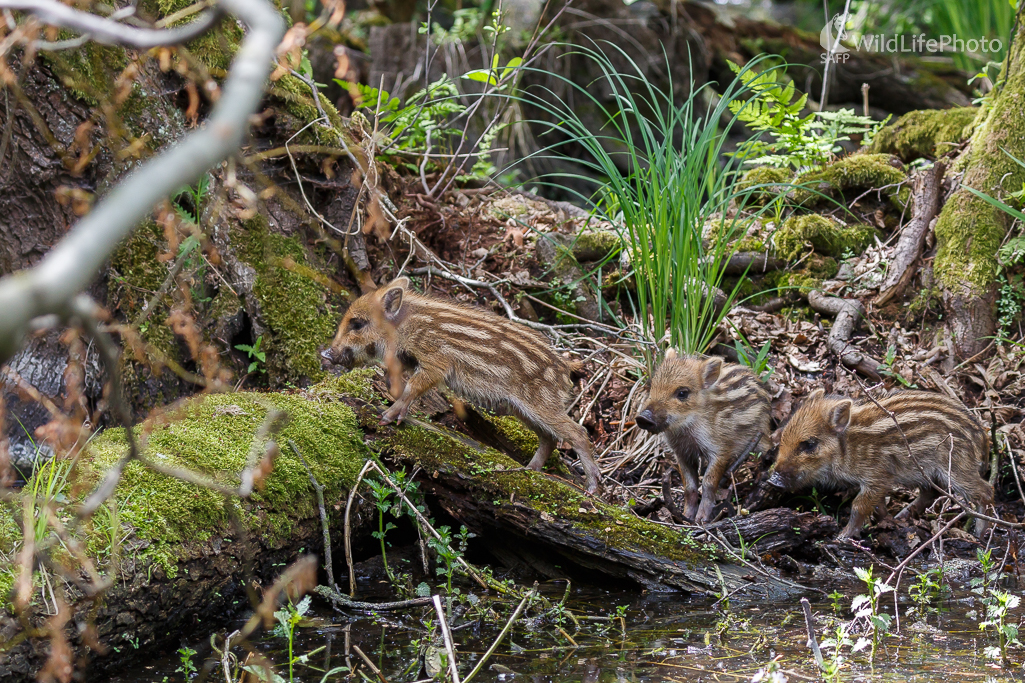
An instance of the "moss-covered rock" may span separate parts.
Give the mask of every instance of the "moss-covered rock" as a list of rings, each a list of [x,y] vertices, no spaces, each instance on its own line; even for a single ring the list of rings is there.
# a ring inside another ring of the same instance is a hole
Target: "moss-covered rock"
[[[745,171],[737,185],[737,192],[748,193],[745,197],[746,203],[758,206],[763,205],[780,194],[786,194],[787,189],[786,185],[793,180],[793,173],[788,169],[765,166]]]
[[[844,225],[830,218],[815,213],[789,217],[773,235],[772,241],[778,255],[785,260],[795,259],[810,247],[820,254],[835,257],[843,257],[846,252],[858,254],[873,242],[876,232],[875,227],[865,224]]]
[[[835,199],[850,201],[867,190],[885,188],[883,192],[899,210],[903,210],[910,199],[910,190],[907,186],[907,175],[898,159],[888,154],[855,154],[840,159],[822,169],[807,172],[797,177],[795,184],[805,186],[794,190],[793,197],[799,204],[810,205],[823,200],[822,195]]]
[[[869,148],[870,153],[895,154],[907,163],[919,158],[935,158],[951,151],[971,136],[979,110],[975,107],[959,107],[945,110],[921,110],[909,112],[879,131]]]
[[[232,232],[232,241],[239,259],[253,268],[256,276],[252,289],[266,330],[257,330],[265,336],[261,346],[267,357],[267,370],[274,384],[298,383],[323,377],[318,349],[332,338],[338,321],[338,315],[331,301],[331,292],[308,266],[307,252],[297,238],[271,233],[266,218],[259,214]]]

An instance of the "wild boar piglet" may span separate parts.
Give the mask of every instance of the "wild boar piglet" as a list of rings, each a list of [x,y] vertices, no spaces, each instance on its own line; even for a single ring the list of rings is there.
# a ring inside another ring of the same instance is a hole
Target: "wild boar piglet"
[[[899,392],[879,400],[879,405],[868,399],[856,401],[841,396],[826,396],[822,389],[815,389],[781,429],[778,457],[769,483],[792,491],[811,486],[858,489],[849,522],[839,537],[856,538],[873,511],[885,518],[884,499],[897,486],[920,489],[917,499],[898,514],[898,518],[921,514],[938,496],[933,484],[975,504],[980,512],[993,502],[993,488],[980,474],[980,469],[988,459],[990,437],[979,421],[959,402],[942,394],[920,391]],[[977,519],[976,532],[980,534],[986,527],[985,520]]]
[[[746,367],[725,362],[717,357],[704,358],[680,356],[672,349],[668,349],[664,360],[652,375],[648,399],[635,419],[638,426],[652,433],[663,433],[676,458],[684,482],[686,494],[684,515],[702,524],[710,521],[720,481],[731,465],[750,448],[767,448],[770,429],[770,397],[763,383]],[[701,460],[706,461],[706,468],[699,487],[698,468]]]
[[[518,417],[538,435],[539,446],[528,467],[540,471],[560,440],[570,443],[585,470],[587,492],[594,493],[600,489],[600,473],[592,457],[592,447],[585,429],[566,414],[579,366],[555,353],[545,338],[529,328],[485,310],[412,292],[408,278],[400,278],[354,301],[346,313],[325,358],[346,368],[382,362],[389,355],[401,362],[408,379],[400,396],[382,417],[382,423],[402,422],[413,402],[431,388],[443,384],[471,404]]]

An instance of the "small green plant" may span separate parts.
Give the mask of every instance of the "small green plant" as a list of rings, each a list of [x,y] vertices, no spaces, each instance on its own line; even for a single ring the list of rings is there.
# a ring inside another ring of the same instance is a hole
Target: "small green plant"
[[[198,226],[200,225],[202,210],[210,190],[211,176],[208,172],[200,177],[195,186],[186,186],[179,189],[172,201],[173,206],[177,214],[184,220]]]
[[[843,607],[841,600],[845,598],[845,595],[834,589],[834,591],[827,596],[831,601],[831,607],[834,613],[835,614],[839,614]]]
[[[895,589],[873,574],[874,564],[867,569],[855,567],[854,571],[858,578],[866,584],[867,594],[858,595],[853,599],[851,608],[856,618],[867,620],[872,637],[871,646],[870,661],[874,661],[874,657],[877,649],[880,636],[889,632],[892,616],[879,610],[879,601],[881,596]],[[854,651],[860,650],[856,643]]]
[[[298,605],[294,605],[290,602],[286,603],[280,610],[274,612],[274,616],[278,623],[273,632],[275,636],[286,638],[288,645],[289,682],[294,681],[294,664],[298,661],[305,661],[307,655],[298,658],[294,656],[294,641],[296,628],[310,607],[311,596],[308,595],[301,600]]]
[[[184,678],[188,680],[195,676],[199,672],[193,662],[193,658],[197,653],[195,650],[187,646],[184,646],[176,651],[179,656],[180,664],[174,671],[182,673]]]
[[[860,135],[869,140],[888,121],[878,122],[849,110],[815,112],[802,116],[808,98],[807,94],[799,94],[791,80],[784,83],[785,72],[777,67],[759,72],[729,62],[730,67],[753,94],[748,100],[735,99],[729,105],[730,110],[752,130],[769,136],[771,140],[767,141],[761,136],[744,143],[736,153],[747,165],[767,165],[777,167],[792,167],[801,170],[819,167],[831,161],[842,149],[839,143],[850,140],[850,135]]]
[[[385,514],[392,510],[394,506],[391,499],[394,493],[390,486],[386,483],[377,481],[373,479],[367,479],[367,483],[370,488],[375,500],[375,504],[378,514],[378,530],[372,533],[373,538],[379,540],[383,566],[391,584],[395,584],[395,578],[388,564],[386,538],[387,532],[395,528],[394,524],[389,521],[385,523]]]
[[[862,643],[860,648],[850,639],[848,631],[849,625],[843,622],[836,624],[834,636],[824,639],[820,645],[820,650],[833,652],[829,659],[824,659],[821,667],[824,680],[837,682],[846,660],[843,654],[843,648],[848,648],[850,652],[855,652],[867,645],[867,639]]]
[[[756,354],[751,347],[736,340],[735,346],[740,364],[750,368],[760,380],[765,381],[769,379],[774,373],[774,369],[770,366],[768,360],[771,347],[771,341],[767,341]]]
[[[994,659],[999,659],[1005,666],[1007,663],[1007,648],[1012,645],[1021,646],[1018,637],[1018,625],[1006,622],[1009,612],[1020,605],[1020,597],[995,588],[1005,576],[996,560],[992,557],[992,549],[985,550],[977,549],[976,553],[982,576],[970,579],[971,592],[977,595],[985,609],[984,619],[978,624],[981,630],[991,628],[997,633],[997,646],[986,647],[986,655]],[[978,616],[974,611],[967,614],[972,617]]]
[[[976,550],[977,559],[980,564],[981,576],[972,578],[969,583],[971,587],[971,592],[982,597],[988,594],[991,588],[997,584],[1004,576],[997,566],[997,562],[992,558],[992,548],[984,551],[981,548]]]
[[[389,142],[382,147],[381,155],[411,172],[420,173],[418,157],[427,152],[429,146],[432,153],[454,153],[454,146],[462,137],[462,129],[454,125],[454,119],[466,111],[466,106],[459,101],[460,94],[455,82],[445,75],[407,98],[405,102],[385,91],[363,84],[337,80],[336,82],[355,96],[357,110],[365,110],[375,116]],[[478,161],[487,160],[489,148],[484,148],[486,140],[482,140]]]
[[[253,345],[241,344],[236,345],[235,348],[246,353],[250,361],[247,371],[249,374],[256,370],[262,374],[266,374],[266,368],[261,366],[266,362],[266,356],[265,352],[261,350],[262,339],[262,335],[258,337]]]
[[[47,511],[56,512],[56,508],[69,502],[67,492],[71,463],[52,455],[44,460],[36,446],[36,462],[42,461],[31,478],[29,484],[26,488],[34,518],[34,533],[35,543],[40,543],[48,536],[50,523]]]
[[[893,378],[906,388],[917,388],[917,386],[906,379],[899,373],[892,369],[896,359],[896,346],[892,344],[888,346],[886,354],[883,361],[883,365],[878,369],[879,373],[885,376]]]
[[[438,576],[445,578],[446,602],[446,610],[450,618],[453,598],[459,592],[458,588],[453,588],[452,583],[457,562],[465,552],[470,538],[475,537],[465,526],[461,526],[460,531],[453,536],[450,526],[439,526],[437,530],[440,538],[433,538],[428,539],[429,546],[434,550],[439,561],[436,570]],[[453,547],[453,540],[458,540],[458,547]]]
[[[740,290],[743,277],[721,297],[712,295],[722,288],[726,265],[734,249],[731,238],[741,230],[736,216],[727,209],[753,192],[738,184],[737,162],[731,161],[724,170],[719,164],[728,134],[736,119],[730,119],[728,106],[748,88],[738,79],[722,85],[712,106],[707,106],[704,87],[658,87],[619,45],[604,44],[597,49],[572,45],[573,54],[591,62],[604,74],[599,82],[582,84],[567,76],[554,76],[569,94],[565,98],[552,95],[556,88],[528,91],[519,99],[546,114],[549,138],[557,140],[542,152],[583,170],[550,175],[550,181],[592,205],[597,216],[619,228],[624,244],[624,259],[634,275],[637,317],[644,339],[660,345],[666,342],[685,354],[704,353]],[[599,132],[581,116],[581,111],[596,112],[605,123]],[[646,343],[641,350],[649,370],[653,370],[656,347]],[[613,105],[607,106],[593,94],[596,88],[610,94]],[[705,230],[714,231],[716,239],[705,240]],[[573,188],[593,187],[592,193]],[[566,149],[572,143],[572,159]],[[621,72],[620,63],[630,66]]]
[[[996,590],[990,590],[990,595],[983,601],[986,606],[986,619],[979,624],[981,631],[991,627],[997,634],[998,643],[996,647],[991,646],[984,649],[985,654],[992,659],[999,659],[1004,666],[1008,665],[1007,648],[1012,645],[1021,646],[1018,637],[1018,623],[1008,623],[1007,619],[1011,610],[1016,609],[1020,603],[1020,597],[1007,592]]]
[[[948,593],[949,589],[945,583],[941,569],[937,567],[918,574],[915,581],[908,587],[908,594],[915,606],[913,609],[923,616],[937,609],[934,605]]]

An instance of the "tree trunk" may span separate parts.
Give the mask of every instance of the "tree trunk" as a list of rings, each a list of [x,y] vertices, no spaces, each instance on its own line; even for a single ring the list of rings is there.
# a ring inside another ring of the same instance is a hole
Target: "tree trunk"
[[[949,327],[957,354],[962,359],[969,359],[984,350],[997,330],[996,313],[998,260],[997,252],[1012,222],[1008,214],[968,191],[968,187],[1005,201],[1008,194],[1021,189],[1025,180],[1025,170],[1012,157],[1025,161],[1025,126],[1021,108],[1025,100],[1025,54],[1022,49],[1025,28],[1023,24],[1011,46],[1008,69],[998,89],[988,97],[980,112],[978,125],[967,150],[959,161],[965,169],[959,187],[942,208],[935,227],[938,249],[934,271],[944,291],[943,299]]]

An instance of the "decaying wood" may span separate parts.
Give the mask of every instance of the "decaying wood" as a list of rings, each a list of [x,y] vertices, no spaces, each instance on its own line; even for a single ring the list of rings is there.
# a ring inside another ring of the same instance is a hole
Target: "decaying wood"
[[[473,474],[473,464],[454,458],[443,467],[422,468],[418,478],[431,503],[439,506],[459,524],[465,525],[487,543],[488,539],[501,539],[494,548],[504,560],[521,559],[522,563],[544,574],[563,577],[574,567],[618,580],[627,579],[651,591],[717,592],[722,589],[719,573],[728,591],[750,596],[786,595],[792,590],[782,583],[759,581],[753,583],[743,577],[750,573],[742,566],[715,559],[711,549],[696,550],[692,560],[669,559],[627,544],[610,542],[623,527],[620,511],[597,501],[587,500],[580,505],[587,517],[587,525],[548,513],[528,500],[518,500],[515,494],[496,500],[495,482],[501,482],[502,473],[484,477]],[[408,417],[407,423],[397,429],[419,428],[446,439],[456,439],[464,447],[484,453],[485,447],[466,437]],[[385,457],[400,466],[421,465],[419,453],[391,450],[386,446],[395,430],[389,426],[380,432]],[[652,524],[652,530],[679,534],[684,548],[689,544],[687,531],[672,531]],[[551,483],[565,489],[564,495],[579,495],[580,491],[549,476]]]
[[[902,231],[886,277],[875,300],[876,305],[884,305],[902,294],[917,270],[914,266],[918,260],[927,236],[940,209],[942,182],[946,168],[944,160],[938,160],[932,167],[916,174],[913,187],[913,211],[912,218]]]
[[[811,290],[808,294],[808,304],[817,313],[835,316],[834,322],[827,339],[827,346],[841,361],[844,365],[861,373],[874,381],[882,379],[877,370],[880,364],[849,343],[851,337],[860,319],[865,316],[864,306],[857,300],[827,295],[817,290]]]
[[[759,554],[805,552],[812,541],[834,538],[839,529],[836,520],[827,515],[810,512],[799,513],[787,508],[779,507],[744,516],[728,518],[706,527],[708,532],[718,534],[736,548],[743,546],[752,547]]]
[[[737,252],[731,256],[723,271],[726,276],[736,276],[745,274],[755,275],[777,270],[785,266],[785,262],[761,252]]]

